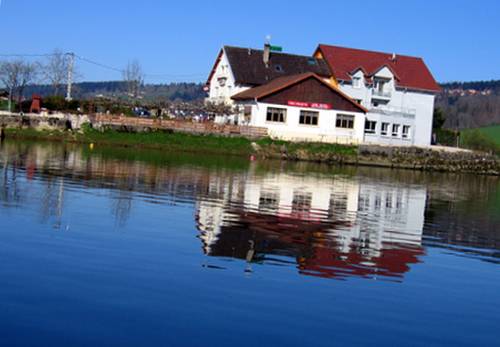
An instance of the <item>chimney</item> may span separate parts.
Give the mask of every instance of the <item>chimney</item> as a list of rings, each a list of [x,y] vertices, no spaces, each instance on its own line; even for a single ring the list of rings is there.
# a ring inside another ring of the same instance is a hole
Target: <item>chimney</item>
[[[393,53],[391,59],[392,62],[395,62],[397,58],[397,57],[396,53]]]
[[[268,66],[269,67],[270,58],[271,52],[271,47],[270,43],[265,43],[264,47],[263,56],[263,61],[267,69]]]

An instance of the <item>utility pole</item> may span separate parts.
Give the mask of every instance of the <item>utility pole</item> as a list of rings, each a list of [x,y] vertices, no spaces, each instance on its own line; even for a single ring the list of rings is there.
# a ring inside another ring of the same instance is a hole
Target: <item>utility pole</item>
[[[72,99],[71,93],[72,91],[73,73],[75,54],[73,53],[67,53],[68,61],[69,59],[68,65],[67,84],[67,90],[66,101],[71,101]]]

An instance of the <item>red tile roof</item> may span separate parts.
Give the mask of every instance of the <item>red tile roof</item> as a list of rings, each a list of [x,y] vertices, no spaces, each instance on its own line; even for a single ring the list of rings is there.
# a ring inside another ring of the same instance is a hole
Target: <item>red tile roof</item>
[[[433,92],[439,92],[441,89],[433,77],[422,58],[402,55],[396,55],[396,59],[393,61],[393,54],[334,46],[320,44],[317,49],[321,53],[328,64],[334,76],[339,80],[351,81],[351,75],[361,68],[369,78],[384,66],[387,66],[395,75],[396,84],[398,87]]]

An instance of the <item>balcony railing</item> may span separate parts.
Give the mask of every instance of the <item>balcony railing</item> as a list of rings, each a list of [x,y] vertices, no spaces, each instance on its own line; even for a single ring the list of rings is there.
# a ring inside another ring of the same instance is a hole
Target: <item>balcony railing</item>
[[[387,99],[391,98],[392,94],[390,91],[381,91],[377,89],[372,89],[372,96],[382,98]]]
[[[416,109],[406,108],[402,108],[391,106],[380,106],[376,108],[370,108],[369,111],[371,113],[375,113],[384,115],[388,116],[401,117],[410,119],[414,119],[416,115]]]

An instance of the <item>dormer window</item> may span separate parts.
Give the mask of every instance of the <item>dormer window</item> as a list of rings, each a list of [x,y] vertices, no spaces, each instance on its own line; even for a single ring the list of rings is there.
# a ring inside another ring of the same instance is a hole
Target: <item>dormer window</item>
[[[354,77],[353,76],[352,81],[353,88],[361,88],[361,77]]]
[[[284,71],[282,66],[278,64],[278,65],[275,66],[275,71],[280,73]]]

